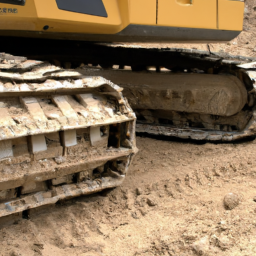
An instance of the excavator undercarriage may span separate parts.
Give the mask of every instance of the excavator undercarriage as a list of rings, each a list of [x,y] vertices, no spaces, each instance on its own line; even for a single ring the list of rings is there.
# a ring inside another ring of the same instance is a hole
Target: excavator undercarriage
[[[247,57],[234,56],[224,53],[215,53],[190,49],[146,48],[129,45],[105,44],[93,44],[81,42],[52,40],[32,39],[28,42],[26,38],[20,41],[20,47],[15,49],[15,54],[26,56],[33,59],[41,59],[49,61],[61,67],[72,68],[87,76],[101,76],[124,88],[123,94],[128,100],[137,117],[136,131],[138,132],[199,140],[230,141],[255,135],[256,130],[254,117],[255,105],[255,96],[256,59]],[[7,39],[5,48],[13,49],[14,45]],[[30,47],[26,47],[29,43]]]
[[[15,47],[15,38],[3,38],[2,43],[4,49],[22,57],[17,57],[4,53],[0,54],[0,168],[1,172],[0,183],[0,217],[28,210],[32,208],[55,203],[60,200],[99,191],[120,185],[124,179],[132,159],[136,151],[135,132],[195,139],[196,140],[231,141],[255,135],[256,131],[255,109],[256,101],[255,87],[256,69],[255,59],[218,53],[184,49],[163,49],[111,44],[97,44],[69,41],[30,39],[19,39],[19,47]],[[137,125],[134,123],[137,115]]]

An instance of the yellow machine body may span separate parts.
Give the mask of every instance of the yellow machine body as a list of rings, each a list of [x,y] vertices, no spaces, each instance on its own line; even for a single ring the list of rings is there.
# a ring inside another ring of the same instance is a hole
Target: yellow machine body
[[[0,0],[0,35],[34,37],[40,37],[60,39],[69,39],[99,41],[190,41],[226,41],[230,40],[239,34],[243,27],[244,2],[237,0],[42,0]]]

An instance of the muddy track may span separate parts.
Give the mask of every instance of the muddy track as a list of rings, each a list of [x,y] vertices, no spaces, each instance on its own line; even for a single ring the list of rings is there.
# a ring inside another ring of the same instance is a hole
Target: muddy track
[[[32,208],[53,204],[63,199],[101,191],[104,189],[116,187],[122,183],[131,161],[132,157],[136,152],[135,131],[135,115],[127,102],[120,93],[121,89],[112,83],[100,77],[83,77],[79,72],[63,70],[48,63],[37,61],[28,60],[24,57],[17,57],[0,52],[0,102],[1,107],[0,126],[0,217],[22,212],[28,216],[28,211]]]
[[[101,76],[119,85],[124,88],[123,94],[129,101],[138,118],[137,130],[140,132],[200,140],[219,141],[231,141],[254,135],[255,122],[254,118],[255,94],[255,58],[231,55],[226,53],[177,48],[152,48],[111,44],[96,44],[74,41],[62,41],[54,40],[19,39],[20,45],[19,49],[14,47],[15,38],[7,38],[2,39],[2,44],[5,50],[14,51],[15,55],[25,56],[30,58],[49,61],[60,67],[75,68],[79,72],[88,76]],[[93,65],[99,68],[91,67]]]

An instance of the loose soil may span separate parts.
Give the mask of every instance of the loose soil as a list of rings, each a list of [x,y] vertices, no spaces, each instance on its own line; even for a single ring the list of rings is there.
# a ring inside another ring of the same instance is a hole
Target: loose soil
[[[0,230],[0,255],[76,255],[97,256],[103,255],[112,256],[123,255],[127,256],[172,255],[256,255],[256,204],[253,200],[256,194],[256,166],[255,141],[244,141],[240,143],[215,144],[211,143],[197,144],[193,142],[178,140],[165,141],[154,138],[137,137],[138,146],[140,150],[133,163],[127,178],[122,186],[108,192],[66,201],[53,207],[38,211],[32,212],[29,220],[19,218],[13,225],[5,223]],[[231,210],[225,208],[223,199],[229,193],[233,193],[240,198],[238,206]]]
[[[147,137],[139,136],[137,140],[139,151],[122,186],[113,190],[90,196],[83,197],[63,202],[52,207],[32,211],[28,219],[17,218],[14,223],[8,218],[0,220],[0,255],[72,255],[95,256],[131,256],[176,255],[181,256],[192,255],[249,256],[256,255],[256,155],[255,150],[256,144],[254,140],[243,141],[238,143],[201,143],[167,138]],[[246,1],[244,31],[238,38],[227,44],[209,45],[212,51],[223,51],[238,55],[256,56],[255,42],[256,34],[256,4],[254,0]],[[165,44],[156,47],[184,47],[202,49],[207,50],[206,45],[175,45]],[[227,206],[231,202],[232,207]]]

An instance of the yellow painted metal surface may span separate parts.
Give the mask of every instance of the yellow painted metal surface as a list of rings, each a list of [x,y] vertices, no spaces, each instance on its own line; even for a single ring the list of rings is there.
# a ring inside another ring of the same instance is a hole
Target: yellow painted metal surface
[[[244,2],[239,1],[223,0],[218,0],[218,10],[219,8],[218,15],[219,19],[218,24],[218,28],[224,30],[234,30],[239,31],[243,30],[243,24],[244,6]]]
[[[124,28],[130,24],[129,9],[129,1],[131,0],[118,0],[118,4],[121,20],[122,18],[122,27]]]
[[[96,16],[72,12],[58,9],[56,1],[52,0],[27,0],[25,6],[12,5],[0,3],[1,11],[5,8],[12,8],[17,10],[16,13],[1,13],[0,18],[0,29],[7,30],[23,30],[42,31],[45,26],[49,26],[48,32],[84,33],[97,34],[115,34],[122,30],[128,23],[123,22],[119,8],[119,4],[120,0],[103,0],[106,9],[108,14],[108,18]],[[129,0],[123,0],[124,3]]]
[[[156,0],[129,0],[129,12],[130,22],[131,24],[150,25],[156,25]]]
[[[217,0],[193,0],[189,1],[183,0],[158,0],[158,25],[162,26],[183,27],[192,28],[196,28],[217,29]]]
[[[12,5],[0,3],[0,8],[5,9],[12,8],[16,10],[16,13],[11,13],[7,12],[0,15],[0,29],[5,30],[19,30],[42,31],[45,26],[49,27],[48,32],[84,33],[93,34],[116,34],[130,24],[152,25],[156,25],[156,0],[102,0],[107,11],[108,17],[102,17],[78,13],[58,9],[58,7],[55,0],[27,0],[25,6]]]
[[[32,31],[36,30],[37,13],[36,12],[35,4],[33,0],[28,0],[26,4],[26,7],[22,6],[7,4],[0,3],[0,30],[27,30]]]
[[[103,0],[106,9],[108,14],[108,18],[84,14],[67,11],[63,10],[59,10],[57,6],[56,1],[50,0],[34,0],[39,20],[38,23],[38,30],[46,25],[50,27],[48,32],[61,32],[84,33],[93,33],[100,34],[104,32],[104,34],[111,34],[119,32],[122,28],[122,22],[118,6],[118,0]]]
[[[126,0],[102,0],[107,11],[108,17],[102,17],[72,12],[58,9],[58,7],[55,0],[27,0],[25,6],[15,5],[0,3],[0,30],[11,30],[38,31],[62,33],[85,34],[116,34],[131,24],[144,25],[151,25],[177,27],[213,29],[230,30],[242,30],[244,3],[240,1],[222,0]],[[47,30],[43,29],[47,26]]]

